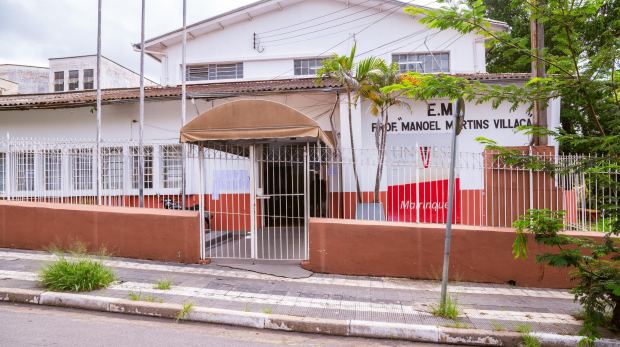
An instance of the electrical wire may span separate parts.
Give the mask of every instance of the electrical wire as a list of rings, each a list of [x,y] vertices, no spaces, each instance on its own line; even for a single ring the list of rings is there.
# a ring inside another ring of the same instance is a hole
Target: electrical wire
[[[364,55],[371,52],[383,47],[388,46],[407,39],[410,38],[414,37],[425,32],[429,30],[425,28],[418,31],[405,36],[400,38],[384,44],[371,49],[359,54],[360,55]]]
[[[367,0],[358,4],[333,12],[301,22],[287,26],[263,32],[257,33],[258,34],[263,34],[275,31],[277,31],[302,24],[316,20],[322,18],[341,12],[361,5],[368,2],[373,0]]]
[[[311,34],[340,26],[350,23],[379,14],[383,13],[384,11],[379,12],[368,15],[355,19],[342,23],[337,24],[332,26],[316,30],[312,32],[292,36],[284,38],[277,39],[265,41],[260,43],[263,44],[271,42],[275,42],[289,39],[303,36]],[[390,9],[394,9],[389,15],[393,14],[398,8],[401,8],[409,4],[415,0],[412,0],[407,3],[402,5],[397,5],[390,8]],[[370,24],[374,26],[374,23]]]
[[[359,11],[343,16],[336,18],[320,23],[315,24],[310,26],[298,29],[297,29],[282,33],[270,35],[261,37],[261,39],[278,36],[284,35],[295,32],[312,28],[320,25],[325,24],[339,20],[356,14],[370,10],[377,7],[382,6],[380,5],[374,5],[376,6],[369,7]],[[345,24],[347,23],[342,23]]]

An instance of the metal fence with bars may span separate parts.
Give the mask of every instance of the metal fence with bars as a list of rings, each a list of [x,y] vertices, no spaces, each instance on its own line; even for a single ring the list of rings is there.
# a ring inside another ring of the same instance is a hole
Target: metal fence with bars
[[[144,207],[164,209],[197,209],[202,195],[205,210],[213,219],[206,223],[204,257],[280,259],[304,259],[307,255],[307,225],[309,217],[427,223],[446,223],[450,150],[445,148],[425,147],[391,148],[381,152],[375,149],[335,150],[310,143],[292,144],[246,142],[229,145],[205,143],[202,148],[173,141],[146,141],[143,145],[144,169]],[[135,141],[104,140],[98,155],[95,141],[77,140],[0,139],[0,199],[75,204],[98,204],[139,208],[139,144]],[[458,152],[457,157],[453,223],[462,225],[508,227],[530,208],[566,211],[566,227],[573,230],[609,230],[611,219],[605,216],[604,206],[615,202],[615,191],[601,187],[600,174],[612,181],[618,181],[618,172],[607,170],[597,175],[584,171],[556,174],[507,165],[490,153]],[[543,153],[536,156],[561,165],[569,165],[584,158]],[[198,173],[202,152],[203,176]],[[101,186],[97,190],[97,177]]]

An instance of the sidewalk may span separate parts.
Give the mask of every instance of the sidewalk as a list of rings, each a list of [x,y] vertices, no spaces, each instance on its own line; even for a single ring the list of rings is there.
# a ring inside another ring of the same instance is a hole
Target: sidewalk
[[[573,302],[573,297],[564,290],[510,287],[506,285],[468,283],[450,283],[450,292],[456,295],[464,308],[463,313],[456,321],[433,316],[430,305],[437,304],[440,292],[439,282],[418,280],[317,274],[307,278],[297,279],[284,278],[215,265],[193,265],[111,258],[106,262],[115,269],[119,282],[106,289],[76,295],[127,299],[130,291],[151,294],[166,303],[179,304],[191,300],[199,307],[221,309],[239,312],[250,312],[333,320],[353,320],[371,323],[397,323],[433,327],[457,327],[467,332],[481,329],[497,332],[499,327],[506,332],[515,331],[519,324],[531,326],[531,333],[567,335],[576,335],[582,324],[571,315],[579,310],[579,305]],[[54,256],[44,252],[22,251],[0,249],[0,287],[41,290],[37,282],[37,270]],[[159,278],[173,278],[171,290],[158,290],[152,288]]]

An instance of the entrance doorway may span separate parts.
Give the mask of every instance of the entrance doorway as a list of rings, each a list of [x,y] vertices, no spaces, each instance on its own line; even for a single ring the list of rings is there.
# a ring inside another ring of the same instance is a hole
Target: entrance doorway
[[[256,187],[258,204],[257,208],[256,249],[256,259],[306,260],[307,230],[307,186],[308,178],[306,145],[298,145],[292,144],[282,145],[275,143],[270,143],[257,146],[256,161],[257,174]]]

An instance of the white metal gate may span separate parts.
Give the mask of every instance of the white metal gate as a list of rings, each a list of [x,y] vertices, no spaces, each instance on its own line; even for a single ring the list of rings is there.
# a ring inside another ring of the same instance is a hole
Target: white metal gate
[[[274,143],[256,145],[220,146],[208,145],[204,147],[202,187],[206,217],[213,216],[205,224],[204,242],[205,246],[204,258],[286,260],[305,260],[308,255],[307,225],[308,155],[306,145],[282,145]]]

